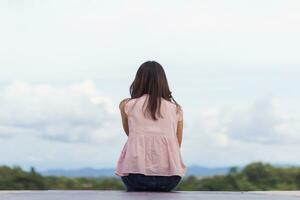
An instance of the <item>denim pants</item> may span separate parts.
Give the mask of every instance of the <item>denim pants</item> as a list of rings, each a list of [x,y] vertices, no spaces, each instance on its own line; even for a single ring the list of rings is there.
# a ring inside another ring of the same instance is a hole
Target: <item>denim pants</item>
[[[177,186],[181,179],[181,176],[176,175],[170,176],[151,176],[142,174],[134,173],[129,173],[129,175],[127,176],[122,176],[121,178],[126,187],[127,191],[157,191],[168,192],[172,190]]]

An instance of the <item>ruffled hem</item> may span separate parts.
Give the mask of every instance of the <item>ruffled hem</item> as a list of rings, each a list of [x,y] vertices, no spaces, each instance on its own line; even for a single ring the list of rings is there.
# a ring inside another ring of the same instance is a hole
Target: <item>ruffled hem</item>
[[[152,175],[167,176],[176,175],[183,176],[186,172],[186,167],[182,161],[179,145],[177,140],[176,136],[157,135],[145,134],[141,134],[137,135],[130,135],[123,148],[116,167],[115,175],[120,176],[125,176],[129,173],[139,173],[147,175]]]
[[[135,171],[119,172],[115,171],[115,175],[118,176],[126,176],[130,173],[136,173],[143,174],[149,176],[170,176],[177,175],[182,177],[184,176],[186,171],[185,171],[181,173],[174,173],[166,174],[156,173],[158,174],[152,173],[148,173],[139,171]]]

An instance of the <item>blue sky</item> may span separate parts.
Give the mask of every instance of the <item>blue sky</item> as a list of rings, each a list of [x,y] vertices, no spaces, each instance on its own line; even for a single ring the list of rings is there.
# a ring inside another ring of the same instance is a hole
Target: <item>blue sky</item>
[[[174,97],[183,105],[185,117],[185,126],[182,153],[186,165],[221,166],[240,165],[259,160],[277,163],[300,164],[300,157],[295,153],[299,151],[300,134],[300,106],[299,102],[300,48],[300,5],[299,1],[284,0],[242,1],[126,1],[39,1],[0,1],[0,92],[0,151],[5,153],[0,156],[0,164],[12,165],[17,164],[24,167],[35,166],[41,170],[51,168],[114,167],[126,138],[122,131],[118,108],[118,102],[129,95],[128,89],[137,69],[141,63],[147,60],[156,60],[164,66]]]

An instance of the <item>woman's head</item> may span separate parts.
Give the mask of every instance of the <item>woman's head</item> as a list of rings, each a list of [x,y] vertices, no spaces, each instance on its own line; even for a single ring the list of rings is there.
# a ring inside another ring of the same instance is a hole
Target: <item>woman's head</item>
[[[179,106],[172,96],[169,87],[166,75],[164,70],[162,66],[158,62],[154,61],[147,61],[142,64],[139,68],[137,72],[134,80],[130,87],[131,98],[136,98],[140,97],[145,94],[149,94],[148,103],[146,109],[150,114],[151,112],[151,117],[155,120],[157,119],[156,114],[158,110],[158,117],[162,117],[160,112],[161,98],[163,98],[169,101],[173,100],[176,105]]]

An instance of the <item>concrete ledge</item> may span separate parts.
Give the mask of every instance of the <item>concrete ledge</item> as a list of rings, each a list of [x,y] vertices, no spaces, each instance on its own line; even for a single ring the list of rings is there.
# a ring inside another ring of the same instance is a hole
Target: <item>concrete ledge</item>
[[[161,192],[136,192],[114,191],[90,191],[78,190],[74,191],[70,190],[66,191],[57,190],[35,191],[27,190],[29,191],[0,191],[0,199],[3,200],[70,200],[136,200],[169,199],[188,200],[194,199],[213,200],[278,200],[287,200],[300,199],[300,191],[279,191],[257,192],[209,192],[187,191],[180,191],[167,193]]]

